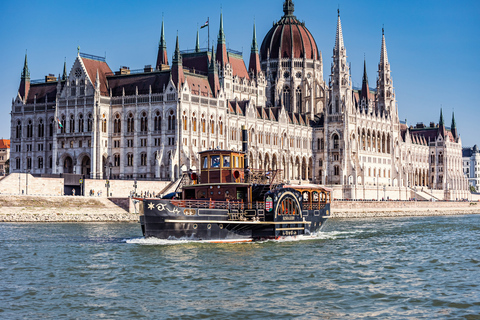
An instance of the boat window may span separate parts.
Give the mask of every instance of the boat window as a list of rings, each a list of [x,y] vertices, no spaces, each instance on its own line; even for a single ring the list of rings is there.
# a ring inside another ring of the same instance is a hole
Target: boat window
[[[308,202],[310,201],[309,198],[309,193],[310,192],[306,191],[304,192],[303,193],[303,200],[304,202]]]
[[[211,159],[211,168],[219,168],[220,166],[220,156],[216,155],[218,156],[212,156]]]
[[[230,156],[223,156],[223,167],[226,168],[230,168]]]
[[[312,199],[313,197],[313,202],[318,202],[319,200],[319,195],[317,191],[315,191],[314,190],[313,195]]]
[[[238,168],[238,158],[236,155],[234,158],[234,167],[237,168]]]
[[[203,159],[203,169],[207,169],[208,167],[208,159],[209,158],[205,157]]]

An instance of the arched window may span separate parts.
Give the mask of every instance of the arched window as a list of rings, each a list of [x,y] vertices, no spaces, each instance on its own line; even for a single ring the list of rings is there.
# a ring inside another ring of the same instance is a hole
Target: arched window
[[[33,134],[33,127],[32,120],[28,120],[27,127],[27,138],[32,138]]]
[[[141,122],[141,132],[146,133],[148,130],[148,121],[146,112],[144,112],[142,113]]]
[[[89,114],[88,117],[87,130],[88,132],[92,132],[93,128],[93,118],[92,114]]]
[[[114,133],[121,133],[121,118],[119,114],[116,114],[114,122]]]
[[[333,142],[333,149],[338,149],[339,147],[339,136],[336,134],[334,134],[332,138]]]
[[[202,133],[206,133],[206,121],[204,117],[204,115],[202,115],[201,123],[202,129]]]
[[[340,174],[340,167],[338,166],[334,166],[334,176],[339,176]]]
[[[43,119],[41,119],[39,120],[38,129],[38,137],[40,138],[44,137],[44,126]]]
[[[183,126],[183,130],[186,131],[187,131],[187,126],[188,122],[187,117],[185,112],[184,110],[182,120]]]
[[[146,166],[147,164],[147,154],[145,153],[141,153],[141,166]]]
[[[80,95],[84,95],[85,93],[85,84],[83,80],[81,80],[80,83]]]
[[[120,165],[120,154],[115,154],[114,157],[114,167],[119,167]]]
[[[132,165],[133,167],[133,154],[129,153],[128,155],[127,153],[127,166],[131,167]]]
[[[296,95],[296,112],[304,113],[304,110],[302,108],[302,90],[299,85],[299,88],[298,86],[295,93]]]
[[[213,119],[213,116],[211,116],[210,123],[210,129],[212,134],[216,133],[215,132],[215,123]]]
[[[170,113],[168,120],[168,130],[175,130],[175,116],[173,110],[171,110]]]
[[[129,113],[127,120],[127,132],[132,133],[134,132],[134,118],[132,113]]]
[[[43,169],[44,164],[43,161],[43,157],[39,157],[37,160],[38,165],[38,169]]]
[[[70,131],[68,132],[73,133],[75,132],[75,121],[74,116],[72,113],[70,116],[69,127],[70,125]]]
[[[17,121],[16,132],[16,138],[19,139],[22,137],[22,125],[20,120]]]
[[[156,111],[154,119],[154,131],[156,132],[160,132],[161,130],[161,120],[160,111]]]
[[[103,113],[101,122],[102,124],[102,132],[106,133],[107,132],[107,128],[106,115],[104,114]]]
[[[221,116],[219,119],[219,131],[220,135],[223,135],[223,122]]]
[[[76,94],[76,84],[74,80],[72,80],[71,83],[71,96],[75,96]]]
[[[193,132],[196,132],[197,130],[197,119],[195,113],[193,113],[192,118],[192,122]]]
[[[78,119],[79,117],[78,122],[78,131],[80,132],[84,132],[84,119],[83,114],[79,114]]]
[[[287,86],[285,86],[283,92],[283,103],[286,111],[291,111],[290,108],[291,96],[291,92],[289,87]]]

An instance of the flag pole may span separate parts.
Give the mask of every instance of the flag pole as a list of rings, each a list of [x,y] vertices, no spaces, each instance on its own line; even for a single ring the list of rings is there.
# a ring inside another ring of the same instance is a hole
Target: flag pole
[[[207,52],[208,52],[210,45],[210,30],[209,17],[207,18],[208,26],[208,39]]]

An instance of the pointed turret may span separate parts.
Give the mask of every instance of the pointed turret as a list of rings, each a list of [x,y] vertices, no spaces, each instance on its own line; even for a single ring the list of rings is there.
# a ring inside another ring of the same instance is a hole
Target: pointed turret
[[[224,32],[223,27],[223,13],[221,13],[220,18],[220,27],[217,44],[217,49],[216,58],[222,68],[228,63],[228,59],[226,45],[226,41]]]
[[[335,53],[338,55],[340,52],[340,50],[344,49],[343,33],[342,30],[340,15],[340,10],[338,10],[337,29],[336,34],[335,49]]]
[[[388,64],[388,58],[386,45],[385,41],[384,28],[382,28],[382,40],[381,51],[380,64],[383,66],[387,66]]]
[[[162,18],[161,36],[159,44],[158,54],[157,56],[156,69],[158,70],[162,70],[162,65],[164,66],[168,65],[167,49],[165,37],[164,28],[164,22]]]
[[[391,115],[398,116],[395,109],[395,101],[393,83],[390,72],[390,64],[389,66],[387,51],[385,39],[384,29],[382,27],[382,35],[381,52],[380,61],[378,65],[377,92],[377,107],[380,112],[386,115]]]
[[[362,86],[360,100],[361,102],[364,98],[368,106],[368,104],[370,99],[370,93],[368,81],[366,66],[366,61],[364,58],[364,69],[362,82]]]
[[[18,93],[19,93],[22,99],[26,100],[30,87],[30,73],[28,68],[27,53],[25,55],[24,65],[23,70],[21,76],[21,80]]]
[[[259,73],[261,69],[260,64],[258,47],[256,35],[256,26],[254,22],[253,35],[253,37],[251,51],[249,66],[249,71],[254,73],[253,74],[255,75]]]
[[[457,129],[456,127],[456,123],[455,119],[454,112],[452,112],[452,118],[451,131],[454,138],[457,139],[458,137]]]
[[[443,112],[442,108],[440,114],[439,127],[444,126]]]
[[[446,135],[447,133],[445,125],[443,116],[443,112],[442,108],[441,108],[439,124],[439,128],[438,128],[440,135],[446,139]]]
[[[63,74],[61,79],[62,81],[66,81],[67,77],[66,62],[66,58],[65,58],[63,70]]]
[[[209,67],[208,78],[212,93],[214,97],[217,97],[218,93],[220,90],[220,85],[217,66],[215,56],[214,46],[212,44],[211,54],[211,58]]]
[[[172,80],[177,88],[178,89],[180,89],[180,86],[185,82],[185,78],[184,76],[182,58],[179,47],[179,41],[178,32],[177,34],[175,51],[172,63],[172,70],[171,74],[172,76]]]
[[[200,52],[200,46],[199,35],[199,31],[197,28],[197,33],[196,42],[195,51],[196,53]]]

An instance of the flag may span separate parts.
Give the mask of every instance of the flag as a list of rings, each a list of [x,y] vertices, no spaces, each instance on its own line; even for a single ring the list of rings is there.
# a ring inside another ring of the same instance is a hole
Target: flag
[[[58,129],[64,128],[63,127],[63,126],[60,120],[57,118],[58,125]]]
[[[208,26],[209,25],[209,21],[207,20],[204,25],[199,28],[202,29]]]

